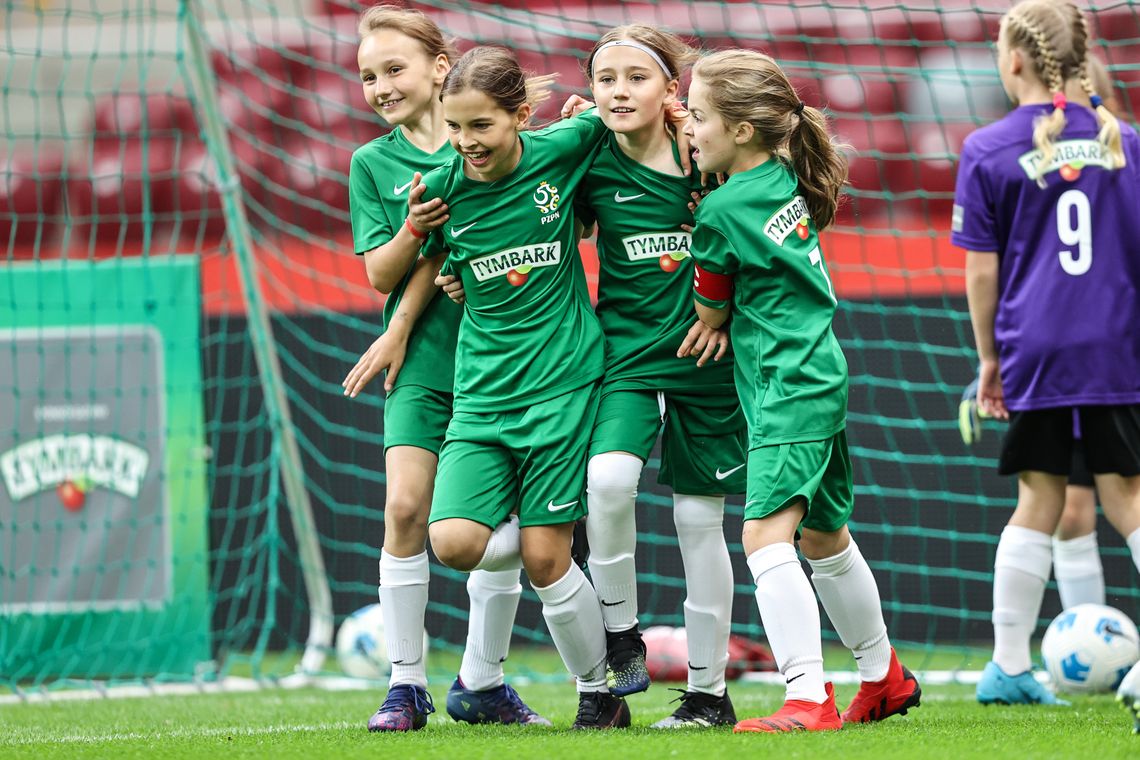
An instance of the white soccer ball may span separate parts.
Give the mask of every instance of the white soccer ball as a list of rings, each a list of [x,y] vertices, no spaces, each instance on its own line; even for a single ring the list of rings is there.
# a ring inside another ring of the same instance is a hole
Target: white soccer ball
[[[386,680],[392,671],[387,649],[381,607],[379,603],[366,606],[349,615],[342,623],[336,636],[336,647],[338,662],[346,675],[357,678],[373,680]],[[423,643],[423,653],[426,658],[429,640],[425,631]]]
[[[1129,670],[1140,658],[1140,634],[1131,620],[1122,612],[1111,607],[1094,604],[1081,604],[1064,611],[1051,622],[1042,641],[1041,652],[1046,668],[1058,691],[1073,693],[1107,692],[1115,689]]]

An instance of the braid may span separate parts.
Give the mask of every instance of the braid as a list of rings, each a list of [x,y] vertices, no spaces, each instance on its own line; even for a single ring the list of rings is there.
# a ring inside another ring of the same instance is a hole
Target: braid
[[[1117,168],[1126,165],[1126,159],[1123,151],[1119,120],[1104,104],[1093,83],[1089,73],[1089,60],[1087,51],[1079,64],[1080,84],[1089,97],[1101,126],[1097,139],[1104,146],[1108,153],[1110,167]],[[1089,37],[1087,21],[1083,13],[1074,8],[1083,37],[1087,41]]]
[[[1010,20],[1023,28],[1033,42],[1033,58],[1041,68],[1044,75],[1045,83],[1055,97],[1054,104],[1058,102],[1056,95],[1061,94],[1062,100],[1065,80],[1060,62],[1055,54],[1049,39],[1039,25],[1011,11]],[[1039,186],[1045,187],[1044,177],[1048,170],[1056,151],[1054,143],[1062,132],[1066,124],[1063,101],[1048,115],[1038,119],[1034,127],[1033,140],[1035,145],[1042,153],[1042,159],[1039,165],[1036,181]]]

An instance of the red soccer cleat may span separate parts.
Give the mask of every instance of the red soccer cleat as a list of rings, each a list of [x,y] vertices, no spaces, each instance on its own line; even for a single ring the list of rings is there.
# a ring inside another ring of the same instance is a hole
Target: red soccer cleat
[[[864,723],[883,720],[895,714],[905,715],[910,708],[920,706],[921,689],[916,679],[910,671],[901,665],[892,647],[887,677],[879,682],[863,682],[853,701],[841,717],[844,723]]]
[[[827,700],[821,704],[803,700],[788,700],[779,711],[768,717],[748,719],[737,723],[733,729],[735,733],[748,732],[764,732],[775,733],[780,732],[837,730],[842,728],[842,722],[836,707],[833,686],[829,681],[825,686]]]

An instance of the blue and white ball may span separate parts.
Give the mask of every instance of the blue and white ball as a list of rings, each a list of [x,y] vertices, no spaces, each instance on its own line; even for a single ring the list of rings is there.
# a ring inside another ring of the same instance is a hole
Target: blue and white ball
[[[384,625],[381,607],[379,603],[366,606],[349,615],[341,624],[336,637],[336,649],[338,662],[344,673],[351,677],[373,680],[387,680],[391,672],[391,664],[386,644]],[[423,651],[425,658],[428,650],[428,638],[425,631],[423,641]]]
[[[1051,622],[1042,641],[1041,652],[1046,669],[1058,691],[1072,693],[1091,693],[1112,691],[1118,686],[1130,669],[1140,658],[1140,635],[1132,621],[1123,612],[1111,607],[1094,604],[1081,604],[1064,611]]]

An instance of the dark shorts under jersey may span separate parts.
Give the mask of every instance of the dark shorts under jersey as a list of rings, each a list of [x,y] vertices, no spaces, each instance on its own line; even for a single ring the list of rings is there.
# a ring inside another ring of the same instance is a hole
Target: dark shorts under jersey
[[[1124,476],[1140,475],[1140,404],[1120,406],[1090,406],[1011,412],[1009,428],[1004,439],[999,462],[999,473],[1008,475],[1028,471],[1035,471],[1067,476],[1072,474],[1075,449],[1083,448],[1088,471],[1094,474],[1114,473]]]
[[[628,452],[647,462],[660,430],[662,439],[662,454],[658,482],[669,487],[676,493],[692,495],[716,495],[744,493],[746,480],[746,424],[734,388],[730,387],[723,393],[660,392],[649,390],[610,390],[603,388],[597,419],[591,438],[590,456],[617,451]]]
[[[385,451],[395,446],[412,446],[428,450],[438,456],[442,447],[446,431],[452,416],[453,394],[417,385],[399,385],[388,394],[383,408],[384,422],[383,440]]]
[[[849,522],[854,503],[852,469],[847,446],[846,433],[844,429],[827,440],[766,446],[750,450],[748,454],[747,501],[745,505],[745,520],[761,519],[782,510],[803,499],[808,508],[800,526],[823,532],[836,532]]]

